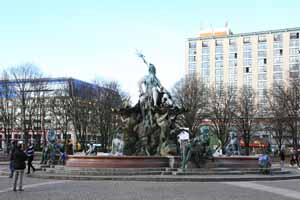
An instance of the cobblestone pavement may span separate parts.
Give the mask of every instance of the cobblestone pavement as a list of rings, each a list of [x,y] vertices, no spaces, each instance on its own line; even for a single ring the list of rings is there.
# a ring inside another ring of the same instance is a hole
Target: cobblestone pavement
[[[148,200],[152,199],[159,200],[180,200],[184,199],[189,200],[246,200],[285,200],[300,199],[300,189],[299,180],[264,182],[238,182],[216,183],[200,183],[182,182],[178,183],[158,182],[139,182],[93,181],[80,181],[48,180],[36,179],[25,177],[24,180],[25,183],[23,192],[13,192],[11,188],[12,180],[4,176],[0,176],[0,200],[38,200],[42,199],[45,200],[49,199],[62,200],[72,199],[81,200],[95,199],[112,200]]]

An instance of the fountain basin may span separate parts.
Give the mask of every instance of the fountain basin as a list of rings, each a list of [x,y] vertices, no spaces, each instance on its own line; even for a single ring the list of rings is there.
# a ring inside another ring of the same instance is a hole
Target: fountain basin
[[[170,158],[168,157],[156,156],[82,156],[70,155],[67,160],[66,162],[66,166],[69,167],[95,168],[157,168],[170,167]]]
[[[215,157],[214,158],[214,163],[216,167],[236,168],[258,168],[258,156],[217,156]]]

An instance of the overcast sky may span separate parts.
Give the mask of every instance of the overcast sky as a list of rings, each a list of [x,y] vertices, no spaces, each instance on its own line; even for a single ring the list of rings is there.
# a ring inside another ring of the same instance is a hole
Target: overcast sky
[[[31,62],[39,66],[47,76],[56,77],[72,77],[86,81],[91,81],[97,77],[116,80],[121,84],[122,88],[132,96],[134,101],[137,99],[138,91],[137,83],[147,72],[147,68],[135,54],[136,49],[141,50],[145,55],[147,60],[155,65],[157,69],[157,76],[165,87],[170,89],[174,83],[184,75],[184,51],[186,38],[196,36],[201,28],[217,27],[224,27],[226,20],[234,33],[247,32],[296,27],[300,27],[300,1],[294,0],[251,0],[247,1],[227,0],[194,1],[190,0],[150,0],[146,1],[128,0],[40,0],[0,0],[0,68],[10,67],[26,62]]]

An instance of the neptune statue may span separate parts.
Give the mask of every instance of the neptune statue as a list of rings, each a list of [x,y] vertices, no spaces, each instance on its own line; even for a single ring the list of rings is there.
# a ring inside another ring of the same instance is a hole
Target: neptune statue
[[[134,154],[139,155],[165,155],[176,154],[176,136],[179,131],[178,118],[179,115],[184,112],[184,109],[180,109],[174,105],[171,95],[162,85],[156,75],[156,69],[154,65],[146,61],[145,56],[141,53],[137,53],[138,57],[142,59],[143,63],[148,67],[148,74],[142,78],[142,79],[139,83],[139,102],[132,107],[128,105],[116,111],[121,117],[124,123],[121,128],[124,135],[124,154],[130,155]]]

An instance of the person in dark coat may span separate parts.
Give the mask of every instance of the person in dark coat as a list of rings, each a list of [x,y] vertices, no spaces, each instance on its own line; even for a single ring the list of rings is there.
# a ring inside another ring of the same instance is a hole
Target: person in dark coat
[[[10,161],[9,164],[10,174],[9,178],[13,178],[14,171],[14,167],[13,162],[14,164],[13,157],[16,147],[16,143],[17,145],[16,141],[13,141],[11,146],[9,157]]]
[[[28,162],[27,165],[28,163],[27,171],[28,169],[27,174],[30,174],[30,169],[32,168],[34,173],[35,169],[32,164],[32,162],[34,158],[34,149],[32,144],[30,142],[26,151],[26,153],[28,158]]]
[[[13,156],[14,164],[15,175],[13,187],[13,191],[16,191],[17,182],[20,175],[19,186],[19,191],[23,191],[22,184],[23,180],[24,170],[26,168],[26,164],[25,162],[27,159],[27,155],[23,152],[21,144],[17,144],[17,147],[15,151]]]
[[[285,150],[284,146],[282,146],[279,154],[280,158],[280,166],[282,172],[284,169],[285,155]]]

